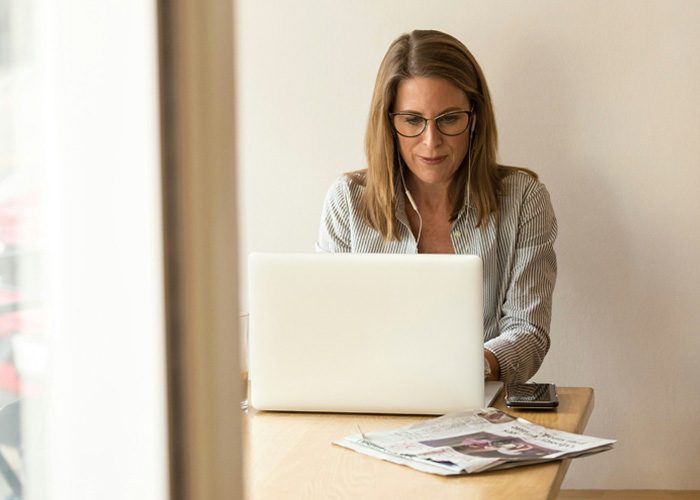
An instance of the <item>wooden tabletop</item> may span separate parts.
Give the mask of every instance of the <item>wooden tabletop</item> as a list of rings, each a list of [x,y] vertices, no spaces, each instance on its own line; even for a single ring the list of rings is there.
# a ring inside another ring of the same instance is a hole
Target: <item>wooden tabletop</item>
[[[429,474],[367,456],[332,444],[336,440],[357,432],[357,424],[366,432],[391,429],[420,421],[431,417],[346,414],[318,414],[263,412],[249,411],[243,416],[245,493],[247,499],[393,499],[458,498],[487,499],[498,498],[543,499],[556,497],[569,464],[568,460],[468,476],[444,477]],[[554,412],[520,411],[505,408],[502,396],[495,405],[511,414],[548,427],[576,433],[583,433],[593,408],[593,390],[589,388],[559,388],[560,407]]]

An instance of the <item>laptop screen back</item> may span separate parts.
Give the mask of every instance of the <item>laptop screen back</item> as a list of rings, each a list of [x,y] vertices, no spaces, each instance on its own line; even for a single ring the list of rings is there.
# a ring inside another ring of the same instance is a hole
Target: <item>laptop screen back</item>
[[[436,414],[482,406],[484,397],[483,366],[483,289],[481,260],[477,256],[357,254],[252,254],[249,259],[250,351],[251,405],[260,410],[325,411],[338,412]]]

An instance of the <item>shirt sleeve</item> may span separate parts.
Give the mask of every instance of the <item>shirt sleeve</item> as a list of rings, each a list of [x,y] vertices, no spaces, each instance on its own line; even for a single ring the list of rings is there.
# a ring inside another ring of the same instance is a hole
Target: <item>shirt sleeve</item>
[[[339,177],[329,189],[326,195],[322,212],[318,240],[315,246],[316,252],[335,253],[346,253],[351,252],[351,242],[350,213],[348,200],[350,195],[348,181],[345,177]]]
[[[511,278],[501,310],[501,317],[498,324],[500,335],[485,343],[485,348],[494,354],[500,364],[500,378],[505,382],[524,382],[534,375],[539,368],[550,346],[549,332],[551,319],[552,298],[557,272],[556,258],[553,246],[557,233],[557,223],[549,195],[543,184],[538,183],[527,195],[523,203],[518,223]]]

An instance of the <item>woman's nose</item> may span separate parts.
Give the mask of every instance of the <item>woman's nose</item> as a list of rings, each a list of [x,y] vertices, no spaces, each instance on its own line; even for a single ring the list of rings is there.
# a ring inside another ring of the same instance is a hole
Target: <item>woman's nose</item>
[[[429,120],[423,133],[423,141],[426,146],[433,148],[440,145],[443,139],[442,135],[437,126],[435,120]]]

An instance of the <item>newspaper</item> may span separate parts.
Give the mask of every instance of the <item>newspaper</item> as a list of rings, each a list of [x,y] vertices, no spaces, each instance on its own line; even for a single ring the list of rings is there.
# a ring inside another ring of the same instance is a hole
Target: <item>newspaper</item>
[[[616,441],[570,433],[543,427],[521,418],[516,418],[496,408],[483,408],[454,413],[393,430],[367,433],[360,432],[339,440],[335,444],[381,459],[408,466],[421,471],[445,476],[476,473],[576,457],[609,450]]]

